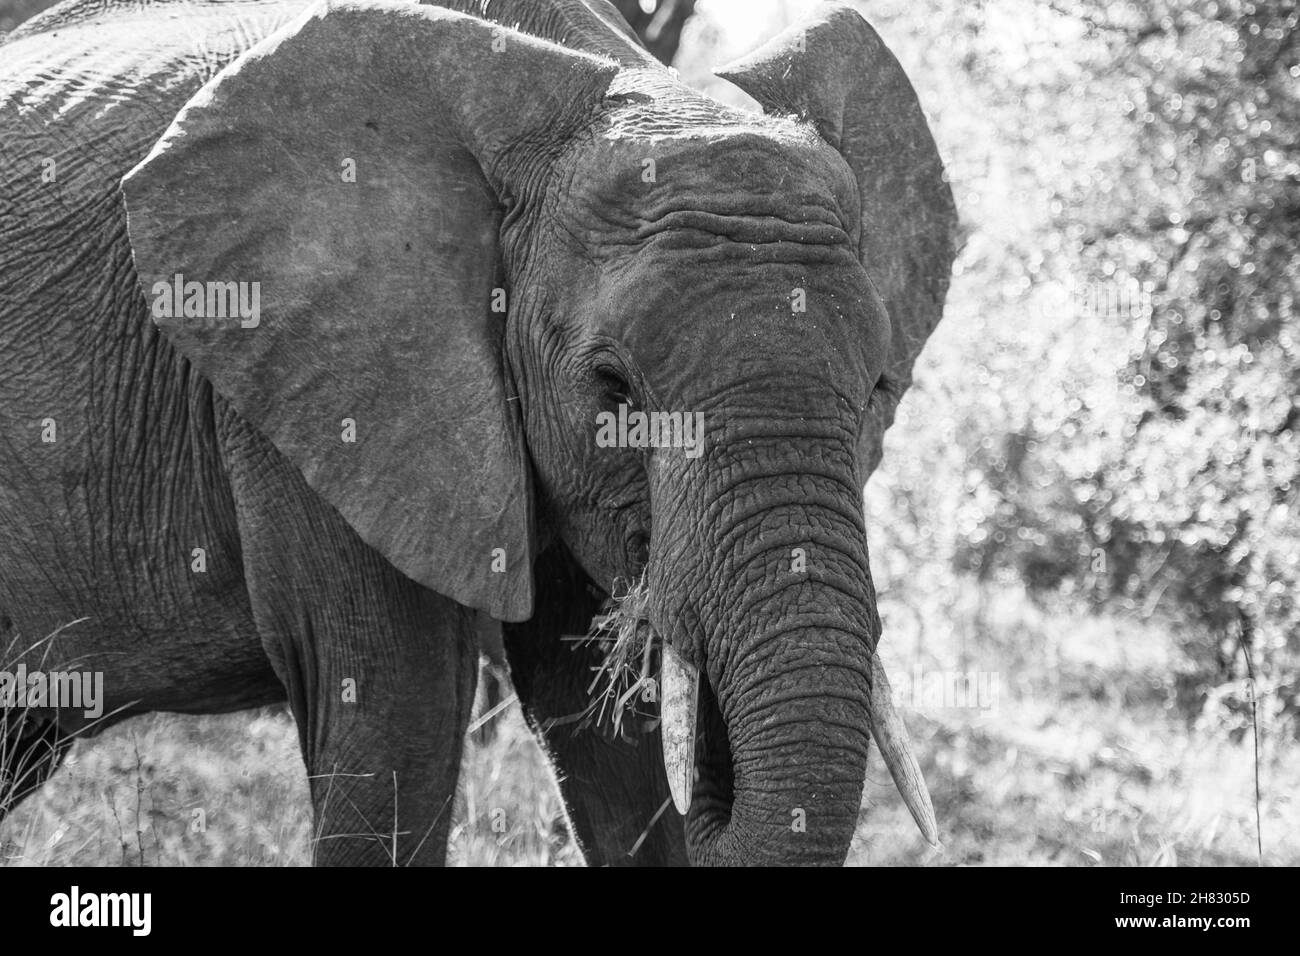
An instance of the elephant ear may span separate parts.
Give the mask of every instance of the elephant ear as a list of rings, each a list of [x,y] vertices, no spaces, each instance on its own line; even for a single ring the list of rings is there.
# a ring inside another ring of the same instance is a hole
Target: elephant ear
[[[813,124],[823,139],[839,151],[857,179],[861,200],[860,258],[889,312],[892,330],[890,355],[871,398],[860,449],[864,481],[879,463],[884,432],[893,421],[897,405],[912,380],[912,369],[926,340],[940,319],[957,247],[957,215],[938,151],[915,92],[898,62],[871,27],[853,8],[831,3],[808,20],[789,29],[752,54],[717,71],[752,96],[771,114],[793,114]]]
[[[314,7],[235,61],[193,97],[152,151],[123,181],[135,265],[157,324],[176,349],[301,471],[309,484],[373,547],[413,580],[502,620],[523,620],[531,614],[533,541],[529,472],[521,425],[502,351],[504,285],[497,236],[504,212],[545,179],[548,162],[570,136],[591,121],[616,70],[612,64],[439,8],[395,3],[330,3]],[[244,293],[238,318],[222,320],[222,290]]]

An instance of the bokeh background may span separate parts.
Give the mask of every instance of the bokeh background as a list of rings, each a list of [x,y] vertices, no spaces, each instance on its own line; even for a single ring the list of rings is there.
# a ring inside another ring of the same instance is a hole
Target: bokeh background
[[[857,3],[911,75],[945,158],[966,233],[943,322],[927,347],[867,494],[868,531],[886,631],[882,647],[936,803],[944,847],[930,850],[916,834],[881,765],[872,770],[850,863],[1103,865],[1300,864],[1300,280],[1300,17],[1295,0],[871,0]],[[0,864],[306,864],[313,830],[292,718],[270,710],[218,718],[143,717],[77,746],[65,769],[0,827]],[[581,864],[543,758],[508,701],[468,742],[450,855],[467,865]],[[687,82],[740,106],[747,98],[712,75],[713,68],[752,49],[818,4],[818,0],[630,0],[620,3]],[[928,692],[933,675],[972,675],[985,690],[974,704]],[[0,31],[49,4],[37,0],[0,0]]]

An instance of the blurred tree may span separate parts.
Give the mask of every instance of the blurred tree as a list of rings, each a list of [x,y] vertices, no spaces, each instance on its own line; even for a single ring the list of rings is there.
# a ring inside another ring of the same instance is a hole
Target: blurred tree
[[[1135,4],[1091,1],[1057,5],[1107,44],[1126,96],[1121,104],[1132,129],[1133,151],[1112,175],[1114,186],[1080,210],[1084,260],[1093,276],[1130,275],[1151,290],[1152,306],[1136,328],[1122,383],[1133,389],[1140,407],[1121,459],[1095,485],[1111,490],[1104,512],[1090,514],[1095,534],[1133,571],[1108,583],[1112,591],[1173,608],[1208,637],[1199,654],[1226,679],[1235,671],[1233,640],[1258,649],[1271,682],[1294,710],[1300,637],[1300,292],[1300,21],[1295,1],[1203,0]],[[1164,476],[1158,497],[1145,493],[1150,474]]]
[[[1150,0],[1141,4],[1100,0],[1054,0],[1037,8],[1007,0],[962,9],[941,1],[949,22],[939,26],[991,119],[977,147],[968,137],[951,164],[960,187],[1001,197],[1011,208],[967,208],[981,234],[964,266],[981,274],[962,288],[977,293],[990,338],[940,374],[976,379],[953,431],[955,479],[962,487],[952,561],[983,580],[1006,570],[1040,593],[1075,592],[1102,606],[1166,616],[1188,662],[1182,702],[1194,713],[1217,685],[1244,675],[1243,647],[1254,652],[1261,700],[1290,715],[1300,708],[1300,112],[1300,47],[1295,0]],[[1054,50],[1044,51],[1018,33],[1017,15]],[[1015,333],[993,327],[999,312]]]
[[[696,0],[614,0],[615,5],[632,27],[650,52],[663,63],[671,65],[678,49],[685,24],[694,11]]]

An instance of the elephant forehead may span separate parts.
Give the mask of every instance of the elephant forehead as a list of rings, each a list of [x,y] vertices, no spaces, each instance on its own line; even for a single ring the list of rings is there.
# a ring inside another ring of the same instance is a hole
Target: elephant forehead
[[[890,338],[888,316],[863,267],[846,251],[834,257],[810,253],[803,260],[791,261],[797,252],[808,252],[807,245],[722,243],[711,247],[679,245],[666,234],[613,267],[601,270],[584,285],[585,295],[574,307],[594,341],[619,343],[619,352],[645,375],[656,393],[664,397],[711,390],[713,384],[737,377],[757,381],[783,377],[837,384],[847,391],[849,382],[875,380],[887,356]]]
[[[725,349],[732,336],[746,337],[756,333],[774,340],[788,337],[805,351],[813,342],[799,337],[817,329],[816,340],[862,339],[865,327],[875,327],[884,315],[884,308],[861,265],[850,260],[782,262],[703,255],[696,249],[678,248],[655,255],[640,255],[632,266],[594,284],[600,295],[594,302],[602,331],[614,334],[620,328],[637,339],[636,331],[646,332],[646,341],[657,340],[662,333],[690,328],[709,339],[708,348]]]
[[[583,221],[636,232],[681,213],[697,212],[721,218],[715,225],[724,232],[733,225],[739,241],[765,241],[752,233],[757,223],[834,227],[840,235],[824,230],[805,231],[809,241],[837,241],[852,238],[858,221],[857,187],[845,162],[806,126],[785,120],[689,127],[671,134],[618,126],[609,128],[579,157],[571,195],[578,200],[574,214]],[[799,242],[801,233],[786,231],[779,238]]]

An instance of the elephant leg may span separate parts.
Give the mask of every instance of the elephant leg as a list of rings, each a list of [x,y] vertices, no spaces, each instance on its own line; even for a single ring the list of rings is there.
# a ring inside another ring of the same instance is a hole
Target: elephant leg
[[[599,592],[564,549],[554,547],[538,558],[535,568],[537,603],[534,616],[526,623],[504,625],[504,640],[512,678],[526,718],[554,763],[572,828],[590,865],[687,865],[683,820],[672,805],[663,763],[658,729],[644,731],[625,723],[621,739],[605,724],[595,728],[576,718],[588,707],[592,670],[600,661],[599,649],[563,639],[563,635],[585,634],[602,601]]]
[[[478,655],[473,630],[473,611],[412,582],[365,544],[342,518],[311,491],[298,471],[246,426],[235,424],[224,441],[238,517],[246,580],[260,636],[271,663],[287,690],[309,776],[316,822],[315,861],[322,865],[443,865],[464,740],[473,699]]]

